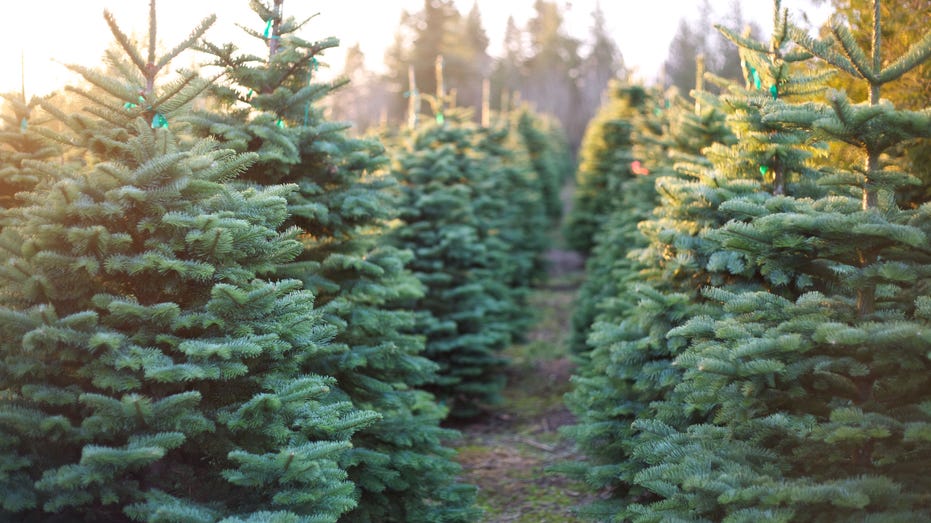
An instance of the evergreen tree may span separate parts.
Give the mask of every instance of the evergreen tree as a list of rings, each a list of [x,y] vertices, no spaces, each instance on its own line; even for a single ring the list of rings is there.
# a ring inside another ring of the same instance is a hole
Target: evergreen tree
[[[548,121],[542,116],[526,107],[522,107],[515,111],[517,118],[517,130],[524,148],[528,152],[530,161],[539,181],[538,193],[540,191],[545,214],[551,223],[558,222],[564,211],[560,192],[566,179],[571,172],[572,164],[571,152],[560,127],[554,122]]]
[[[925,0],[903,0],[895,3],[887,2],[881,6],[883,25],[883,55],[898,56],[904,54],[913,43],[911,39],[926,27],[925,21],[931,14],[931,5]],[[921,180],[921,184],[901,187],[897,193],[902,206],[916,206],[928,200],[931,195],[931,140],[916,137],[893,146],[885,151],[889,161],[898,164],[897,169],[908,172]],[[883,86],[883,98],[890,100],[900,109],[919,110],[931,105],[931,61],[926,61],[907,72],[894,82]],[[872,4],[870,0],[831,0],[837,15],[845,20],[857,42],[864,47],[869,47],[872,35],[871,16]],[[852,99],[866,99],[868,86],[854,77],[844,74],[835,76],[829,80],[829,85],[837,89],[846,91]],[[859,153],[855,148],[842,143],[834,143],[832,147],[832,159],[835,164],[843,160],[847,169],[855,168],[860,164]],[[830,27],[822,27],[822,33],[830,34]]]
[[[421,388],[432,380],[436,366],[422,356],[423,341],[411,333],[414,317],[401,306],[422,296],[422,287],[406,267],[411,255],[384,244],[385,224],[395,216],[389,190],[396,185],[393,179],[378,172],[386,163],[383,146],[375,140],[351,138],[347,133],[348,124],[326,121],[319,102],[340,85],[312,80],[322,51],[337,44],[334,38],[311,42],[297,35],[303,24],[280,15],[280,6],[252,2],[253,9],[268,32],[246,31],[268,44],[269,54],[262,57],[239,53],[234,45],[203,44],[232,81],[215,92],[219,111],[202,112],[190,119],[198,133],[215,136],[230,148],[258,153],[258,161],[240,177],[247,186],[258,187],[287,183],[296,184],[300,189],[290,195],[288,224],[301,230],[302,251],[296,258],[274,268],[275,277],[300,279],[316,297],[317,307],[336,331],[330,356],[313,361],[313,372],[336,378],[331,397],[350,402],[358,408],[378,412],[382,419],[352,436],[353,447],[341,462],[357,487],[358,507],[343,517],[344,521],[469,521],[475,517],[473,488],[454,482],[460,468],[451,459],[452,451],[442,445],[456,433],[438,427],[446,412]]]
[[[580,91],[583,101],[580,107],[587,112],[586,119],[590,120],[602,104],[603,98],[612,79],[624,79],[627,75],[620,50],[610,34],[607,22],[599,0],[592,14],[592,23],[587,43],[588,49],[580,66],[579,79]]]
[[[522,64],[526,79],[520,90],[524,99],[534,104],[537,110],[555,116],[572,139],[579,140],[591,113],[577,114],[582,95],[575,75],[581,64],[580,41],[566,32],[564,14],[557,2],[545,0],[534,0],[534,14],[527,23],[526,36],[528,44],[526,61]],[[573,141],[572,146],[577,148],[578,142]]]
[[[724,111],[716,98],[704,92],[692,91],[699,104],[689,104],[678,98],[663,116],[665,102],[656,108],[662,118],[643,118],[637,136],[649,144],[634,149],[646,159],[637,168],[655,171],[657,205],[650,218],[637,225],[642,238],[634,237],[621,207],[608,223],[619,229],[600,231],[595,274],[609,290],[593,294],[597,301],[592,305],[594,323],[588,333],[588,352],[583,354],[567,402],[580,421],[566,431],[589,457],[589,462],[562,468],[599,488],[610,488],[614,495],[582,510],[595,517],[621,522],[632,515],[626,507],[634,502],[650,499],[655,495],[636,483],[637,476],[649,464],[634,454],[640,435],[631,424],[639,418],[660,417],[676,426],[701,417],[702,413],[686,410],[662,409],[656,403],[664,399],[680,380],[681,372],[672,362],[685,345],[682,336],[666,337],[684,319],[704,309],[698,294],[701,284],[720,277],[706,268],[709,253],[701,232],[720,225],[713,212],[718,205],[748,188],[728,185],[725,180],[704,169],[709,163],[699,155],[704,148],[716,142],[731,143],[735,140],[724,120]],[[618,254],[623,251],[622,241],[632,242],[630,251],[625,262]],[[702,182],[713,179],[715,189],[708,190]],[[670,171],[670,163],[677,160],[675,173]],[[655,134],[658,129],[666,132],[664,137]]]
[[[524,138],[529,134],[546,138],[529,110],[523,110],[506,120],[495,123],[478,131],[477,150],[483,156],[489,172],[494,174],[487,177],[485,186],[480,189],[478,213],[491,219],[489,239],[501,242],[496,249],[500,257],[494,263],[502,280],[515,294],[514,301],[519,304],[519,317],[515,322],[514,337],[520,337],[529,325],[530,312],[523,304],[531,287],[545,278],[543,254],[549,243],[545,203],[544,176],[551,173],[536,170]],[[543,155],[551,152],[548,143],[543,143]]]
[[[774,99],[757,105],[756,130],[769,128],[770,141],[748,139],[745,152],[725,171],[745,170],[760,161],[761,173],[775,172],[758,193],[731,201],[720,210],[735,219],[707,237],[720,245],[712,259],[729,266],[730,273],[759,273],[759,285],[717,285],[704,293],[725,312],[717,317],[697,317],[674,332],[692,342],[676,362],[686,371],[675,402],[712,414],[707,423],[675,428],[653,421],[649,429],[655,437],[640,448],[654,466],[640,474],[639,483],[666,498],[661,502],[632,509],[645,521],[683,517],[735,521],[899,521],[928,519],[927,482],[919,464],[929,460],[926,374],[929,370],[925,281],[928,246],[926,208],[902,209],[891,195],[910,176],[881,167],[881,152],[904,139],[931,134],[931,114],[900,110],[879,101],[880,88],[931,55],[931,33],[918,42],[909,53],[882,68],[879,5],[873,10],[874,36],[870,59],[843,25],[833,26],[835,40],[817,41],[786,24],[784,14],[770,47],[729,34],[750,58],[765,53],[769,68],[750,60],[751,79],[760,78]],[[870,84],[868,101],[853,105],[844,93],[829,90],[826,105],[815,102],[786,105],[781,98],[806,93],[810,80],[788,74],[788,63],[805,57],[804,52],[781,53],[787,31],[808,52]],[[829,168],[820,179],[821,192],[810,186],[812,172],[802,163],[811,137],[859,144],[865,167],[857,172]]]
[[[449,405],[451,416],[466,417],[480,413],[483,407],[498,402],[504,382],[503,359],[497,354],[509,344],[515,329],[512,321],[516,314],[513,292],[502,278],[496,265],[502,258],[499,240],[489,241],[489,234],[494,228],[487,211],[483,198],[499,198],[496,207],[506,202],[503,195],[486,191],[497,173],[479,151],[476,141],[478,130],[455,111],[443,113],[443,123],[429,122],[420,126],[395,149],[392,170],[401,183],[400,224],[392,233],[394,244],[415,253],[410,267],[427,289],[426,296],[409,304],[420,314],[415,331],[426,336],[426,355],[440,365],[439,378],[431,389]]]
[[[566,236],[569,246],[585,254],[590,252],[594,244],[594,237],[607,216],[617,207],[621,184],[632,176],[631,136],[632,128],[631,119],[646,105],[646,92],[641,86],[629,86],[613,83],[608,91],[608,99],[588,126],[582,144],[571,213],[567,216]]]
[[[387,78],[395,90],[395,116],[403,115],[402,104],[406,103],[402,93],[407,92],[408,67],[413,67],[417,86],[424,92],[436,92],[437,84],[434,72],[434,64],[437,56],[443,56],[445,63],[445,84],[450,90],[455,90],[459,106],[478,108],[481,102],[482,79],[490,75],[491,59],[487,53],[488,39],[483,28],[477,4],[464,17],[452,0],[424,0],[422,9],[411,13],[404,12],[395,42],[386,53]]]
[[[188,39],[160,58],[155,55],[155,1],[150,3],[148,53],[138,50],[107,13],[106,18],[126,57],[116,67],[129,74],[119,77],[79,67],[92,90],[78,90],[90,104],[85,115],[58,114],[69,130],[60,138],[77,146],[89,161],[87,166],[61,173],[45,194],[32,194],[12,215],[15,222],[3,231],[2,245],[9,262],[3,270],[0,406],[2,518],[7,521],[333,521],[355,505],[353,486],[340,464],[354,432],[378,417],[330,397],[333,378],[310,373],[308,363],[327,353],[332,330],[313,307],[313,297],[295,280],[266,281],[260,275],[301,252],[296,229],[281,230],[291,185],[238,191],[222,183],[252,164],[256,156],[220,149],[209,140],[181,149],[168,123],[202,87],[190,74],[158,89],[155,76],[179,53],[201,36],[213,20],[204,20]]]
[[[589,229],[594,237],[591,254],[586,263],[586,278],[579,290],[572,316],[571,351],[578,353],[586,351],[586,340],[603,299],[618,293],[614,272],[617,264],[625,261],[627,252],[637,246],[642,238],[636,227],[638,222],[647,218],[655,205],[654,176],[649,176],[649,170],[633,154],[633,142],[637,120],[644,118],[656,102],[648,91],[640,86],[618,86],[611,91],[613,99],[606,104],[603,110],[615,109],[614,118],[592,123],[602,126],[601,133],[594,129],[585,135],[590,139],[609,136],[602,144],[587,142],[583,150],[583,162],[579,172],[587,187],[577,189],[576,204],[568,222],[572,232]],[[598,219],[582,214],[601,199],[603,209]],[[597,189],[589,185],[602,176],[612,188]],[[570,237],[578,241],[584,238],[580,233]],[[603,158],[600,162],[591,160],[599,156]]]
[[[0,116],[2,123],[0,127],[0,211],[16,207],[20,204],[15,194],[33,190],[46,176],[30,165],[30,162],[46,160],[58,154],[58,148],[29,127],[37,124],[33,114],[38,110],[38,99],[26,100],[22,93],[9,93],[2,96],[6,102],[6,112]]]

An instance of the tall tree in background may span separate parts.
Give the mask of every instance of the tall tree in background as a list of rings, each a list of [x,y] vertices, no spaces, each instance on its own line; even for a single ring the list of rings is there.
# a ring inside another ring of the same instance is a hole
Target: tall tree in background
[[[492,93],[498,93],[491,101],[493,106],[498,108],[503,112],[511,108],[503,106],[510,100],[514,93],[518,92],[523,84],[524,71],[523,66],[528,53],[524,40],[524,34],[514,20],[513,16],[509,16],[507,20],[503,40],[503,55],[495,59],[492,71]]]
[[[332,92],[323,102],[327,104],[332,120],[349,122],[360,132],[375,126],[387,123],[391,102],[393,98],[392,92],[387,84],[381,81],[380,75],[367,69],[365,65],[365,56],[359,44],[348,47],[340,77],[349,83]]]
[[[625,70],[621,53],[614,40],[610,37],[604,13],[599,2],[592,14],[592,24],[588,42],[589,49],[581,64],[581,73],[579,79],[583,106],[590,119],[594,112],[589,110],[600,106],[610,79],[624,80]]]
[[[678,29],[669,47],[668,57],[664,65],[667,85],[675,86],[685,95],[696,85],[697,56],[702,55],[705,61],[704,69],[726,79],[741,79],[741,73],[739,53],[718,33],[713,30],[713,20],[715,15],[708,0],[703,0],[699,7],[699,17],[695,22],[684,18],[680,20]],[[725,17],[726,23],[733,27],[739,27],[745,24],[739,2],[734,1],[730,13]],[[750,24],[752,36],[757,36],[761,30],[754,24]]]
[[[574,116],[578,113],[581,102],[581,95],[578,83],[581,64],[580,48],[581,42],[567,33],[563,14],[558,4],[554,1],[534,0],[534,14],[527,23],[528,53],[524,66],[525,81],[521,89],[522,98],[533,103],[539,111],[553,115],[562,122],[568,134],[577,139],[581,136],[587,122],[578,120]]]
[[[438,55],[444,58],[445,84],[447,90],[456,90],[456,105],[476,107],[480,106],[482,80],[490,74],[491,60],[487,53],[488,40],[481,23],[480,13],[476,3],[466,17],[459,12],[452,0],[425,0],[422,10],[412,13],[405,12],[402,16],[401,24],[393,44],[386,53],[387,77],[396,92],[394,105],[390,113],[396,121],[403,121],[407,103],[403,94],[408,91],[408,67],[413,65],[418,91],[432,93],[436,91],[435,63]]]

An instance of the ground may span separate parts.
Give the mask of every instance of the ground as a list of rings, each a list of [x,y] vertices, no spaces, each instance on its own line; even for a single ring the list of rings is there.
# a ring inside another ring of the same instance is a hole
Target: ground
[[[549,253],[551,276],[546,284],[533,293],[529,305],[540,314],[525,343],[512,346],[505,354],[511,362],[503,403],[487,415],[472,422],[457,426],[463,435],[457,446],[464,473],[462,481],[479,486],[478,500],[485,513],[484,523],[572,523],[584,521],[573,515],[573,508],[589,501],[592,495],[583,484],[548,470],[555,465],[581,460],[572,443],[559,435],[560,427],[573,423],[574,419],[563,403],[563,396],[569,389],[573,366],[566,347],[572,304],[582,277],[582,263],[577,254],[562,250],[554,250]]]

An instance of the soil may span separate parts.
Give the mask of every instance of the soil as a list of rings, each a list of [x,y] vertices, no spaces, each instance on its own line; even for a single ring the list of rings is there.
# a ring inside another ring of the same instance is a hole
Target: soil
[[[456,427],[463,435],[457,443],[458,459],[464,470],[462,481],[478,486],[478,502],[485,512],[484,522],[551,523],[572,523],[584,521],[573,514],[574,507],[590,502],[594,495],[580,482],[552,471],[551,467],[582,459],[571,442],[559,435],[560,428],[574,423],[574,417],[563,403],[563,396],[569,389],[574,366],[567,352],[566,338],[568,334],[573,301],[582,277],[582,260],[575,252],[554,249],[548,253],[551,273],[547,284],[534,292],[528,304],[538,311],[539,319],[524,343],[511,347],[505,354],[511,361],[504,401],[485,416]]]

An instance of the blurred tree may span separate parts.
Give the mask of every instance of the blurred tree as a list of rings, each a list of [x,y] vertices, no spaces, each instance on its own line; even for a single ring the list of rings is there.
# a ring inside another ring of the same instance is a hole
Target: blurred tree
[[[326,100],[330,113],[330,120],[351,122],[354,128],[360,133],[374,126],[384,125],[388,120],[391,101],[393,97],[389,87],[380,75],[366,68],[365,56],[358,42],[347,49],[341,77],[349,83],[330,93]]]
[[[675,86],[683,93],[688,93],[696,86],[696,57],[702,54],[705,58],[705,70],[727,79],[740,79],[742,76],[739,53],[728,41],[713,29],[713,21],[716,17],[708,0],[703,0],[699,6],[699,15],[697,21],[691,22],[685,18],[681,19],[677,32],[670,45],[667,59],[664,64],[667,85]],[[729,14],[723,18],[729,27],[741,27],[749,24],[751,37],[757,38],[762,30],[755,23],[745,23],[739,2],[733,1]]]
[[[395,94],[389,113],[393,119],[401,119],[405,113],[407,102],[403,94],[409,90],[407,78],[408,66],[413,65],[418,90],[427,93],[433,93],[437,90],[434,65],[438,55],[442,55],[444,59],[445,85],[457,92],[457,105],[475,107],[480,105],[482,79],[490,75],[491,59],[487,53],[488,38],[482,27],[480,14],[476,3],[466,17],[459,12],[452,0],[425,0],[423,9],[414,13],[403,12],[400,26],[394,42],[386,53],[387,80]]]
[[[581,65],[581,74],[579,80],[583,109],[582,113],[588,122],[595,113],[597,108],[601,106],[604,94],[610,80],[615,78],[620,79],[626,76],[621,52],[609,34],[604,13],[599,2],[596,2],[596,6],[592,14],[592,25],[590,30],[589,41],[590,48]]]
[[[544,0],[536,0],[534,4],[534,14],[528,22],[527,29],[529,52],[525,65],[526,78],[521,90],[524,99],[533,103],[539,111],[555,115],[563,124],[574,147],[578,144],[587,122],[585,117],[579,118],[579,110],[581,99],[578,82],[582,62],[580,55],[581,42],[567,33],[565,29],[563,13],[557,3]]]
[[[506,25],[503,43],[503,55],[494,62],[492,76],[492,92],[500,95],[492,97],[493,105],[499,103],[500,110],[507,110],[505,99],[510,97],[510,93],[519,91],[523,82],[523,73],[522,68],[527,56],[527,51],[524,39],[524,34],[514,20],[513,16],[509,16]]]

